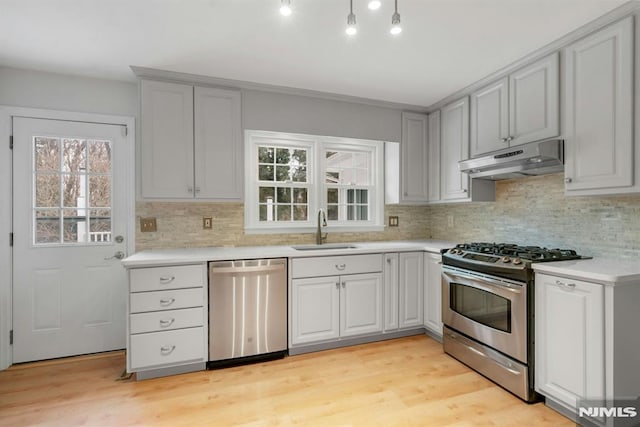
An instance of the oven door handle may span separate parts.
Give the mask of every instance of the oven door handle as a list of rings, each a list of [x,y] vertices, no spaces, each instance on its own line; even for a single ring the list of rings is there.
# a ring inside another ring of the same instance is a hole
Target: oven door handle
[[[523,290],[522,286],[514,285],[510,285],[482,276],[475,276],[443,269],[442,274],[452,279],[458,278],[462,279],[459,283],[475,288],[491,293],[502,293],[505,291],[511,292],[513,294],[521,294]],[[449,280],[455,282],[457,280]]]

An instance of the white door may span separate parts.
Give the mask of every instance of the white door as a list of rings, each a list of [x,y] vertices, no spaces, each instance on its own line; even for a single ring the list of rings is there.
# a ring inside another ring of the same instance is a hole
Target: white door
[[[423,325],[423,252],[407,252],[400,254],[399,259],[399,327],[403,328]]]
[[[291,344],[297,344],[334,339],[339,337],[340,280],[338,276],[298,279],[292,280],[291,309]]]
[[[369,333],[382,332],[383,326],[382,273],[373,273],[371,274],[364,274],[341,276],[341,281],[342,291],[340,297],[341,310],[340,311],[340,336],[348,336]]]
[[[440,336],[442,335],[442,317],[441,313],[442,307],[441,276],[441,254],[425,253],[424,258],[424,326]]]
[[[14,148],[13,153],[13,225],[14,238],[13,259],[13,363],[120,349],[125,348],[126,273],[116,255],[123,257],[126,250],[126,198],[127,174],[124,169],[127,154],[124,126],[55,120],[13,117]]]
[[[469,155],[469,98],[465,97],[446,106],[441,109],[441,196],[442,200],[448,200],[467,199],[469,196],[469,178],[467,174],[460,172],[458,165],[459,161],[467,159]]]
[[[471,114],[470,123],[470,154],[472,158],[491,151],[507,148],[509,145],[507,140],[509,129],[509,115],[508,78],[506,77],[471,94],[470,107]]]

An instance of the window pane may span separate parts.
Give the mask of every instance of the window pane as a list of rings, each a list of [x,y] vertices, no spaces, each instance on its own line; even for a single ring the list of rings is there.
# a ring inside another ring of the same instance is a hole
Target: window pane
[[[305,188],[294,188],[293,191],[294,198],[293,202],[296,203],[307,203],[307,189]]]
[[[368,185],[370,184],[369,171],[365,169],[355,169],[355,175],[353,181],[354,181],[356,185]]]
[[[258,159],[259,163],[274,163],[274,148],[270,147],[259,147],[258,150]]]
[[[259,168],[259,180],[264,181],[274,181],[274,167],[271,165],[260,165]]]
[[[278,205],[277,208],[277,220],[280,221],[290,221],[291,219],[291,205]]]
[[[338,171],[326,171],[326,173],[325,182],[331,184],[335,184],[340,182],[340,175]]]
[[[277,188],[277,203],[281,204],[282,203],[291,203],[291,189],[289,188]]]
[[[276,181],[285,182],[285,181],[289,181],[291,180],[290,173],[290,167],[288,166],[276,166]]]
[[[272,202],[274,201],[275,193],[275,188],[273,187],[259,187],[259,202],[262,203]]]
[[[338,206],[336,205],[328,205],[327,208],[327,220],[338,220]]]
[[[110,141],[89,141],[89,170],[93,173],[111,173],[111,145]]]
[[[86,231],[87,226],[86,217],[81,218],[75,217],[63,217],[63,238],[65,243],[76,243],[80,242],[82,243],[86,242]]]
[[[368,203],[368,190],[360,189],[361,190],[356,190],[356,202],[365,204]]]
[[[363,168],[367,169],[369,167],[370,161],[370,153],[354,153],[353,156],[353,167],[358,168]]]
[[[49,209],[47,210],[35,210],[35,243],[60,243],[60,209]]]
[[[294,205],[293,209],[294,213],[294,221],[306,221],[308,217],[308,207],[305,205]]]
[[[277,148],[276,151],[276,163],[279,164],[289,164],[291,157],[291,150],[287,148]]]
[[[334,188],[330,188],[328,189],[327,190],[327,203],[332,204],[337,204],[339,200],[338,191],[339,190]]]
[[[111,207],[111,177],[107,175],[101,176],[89,176],[89,191],[90,207]]]
[[[303,166],[299,166],[301,167],[292,167],[291,173],[291,177],[293,182],[307,182],[307,168]]]
[[[55,138],[39,137],[34,137],[35,170],[40,171],[58,171],[60,167],[59,160],[59,139]]]
[[[70,139],[62,139],[63,159],[62,170],[65,172],[75,172],[86,171],[86,140]]]
[[[293,156],[292,154],[293,159],[292,163],[294,164],[298,164],[306,166],[307,160],[307,151],[305,150],[293,150]]]
[[[93,210],[89,210],[90,220],[88,241],[94,243],[107,242],[111,242],[111,211],[108,209]]]
[[[71,207],[84,206],[83,200],[85,196],[84,192],[81,192],[80,184],[81,180],[79,175],[70,175],[66,174],[62,176],[62,181],[63,187],[62,186],[63,195],[63,206],[67,207]],[[83,176],[84,179],[87,176]]]
[[[57,174],[37,174],[36,177],[35,189],[36,197],[36,207],[60,207],[60,176]]]
[[[273,215],[274,213],[274,206],[276,205],[270,204],[268,205],[260,205],[259,208],[259,220],[262,221],[273,221],[274,219]]]

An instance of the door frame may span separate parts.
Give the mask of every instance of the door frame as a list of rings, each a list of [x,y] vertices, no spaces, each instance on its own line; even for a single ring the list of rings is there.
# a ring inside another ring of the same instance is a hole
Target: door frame
[[[132,254],[135,249],[135,145],[136,140],[135,117],[42,109],[0,105],[0,201],[2,201],[0,208],[0,371],[7,368],[13,364],[12,347],[9,343],[12,324],[13,251],[9,240],[12,229],[12,220],[13,202],[12,195],[13,187],[12,152],[9,145],[9,138],[13,134],[12,123],[12,118],[17,116],[41,119],[49,119],[86,122],[126,126],[127,132],[125,137],[127,154],[125,163],[122,167],[130,184],[124,196],[127,215],[127,253]]]

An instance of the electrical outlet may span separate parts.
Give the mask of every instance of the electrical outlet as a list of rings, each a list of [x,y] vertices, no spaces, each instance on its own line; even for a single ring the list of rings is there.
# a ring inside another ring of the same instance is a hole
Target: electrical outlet
[[[212,217],[203,217],[203,229],[212,229]]]
[[[389,227],[398,227],[399,225],[399,217],[397,216],[389,216],[388,223],[389,223]]]
[[[154,217],[149,217],[147,218],[140,218],[140,228],[141,232],[155,232],[157,231],[157,227],[156,218]]]
[[[454,226],[454,219],[453,215],[448,215],[447,218],[447,225],[449,228],[453,228]]]

